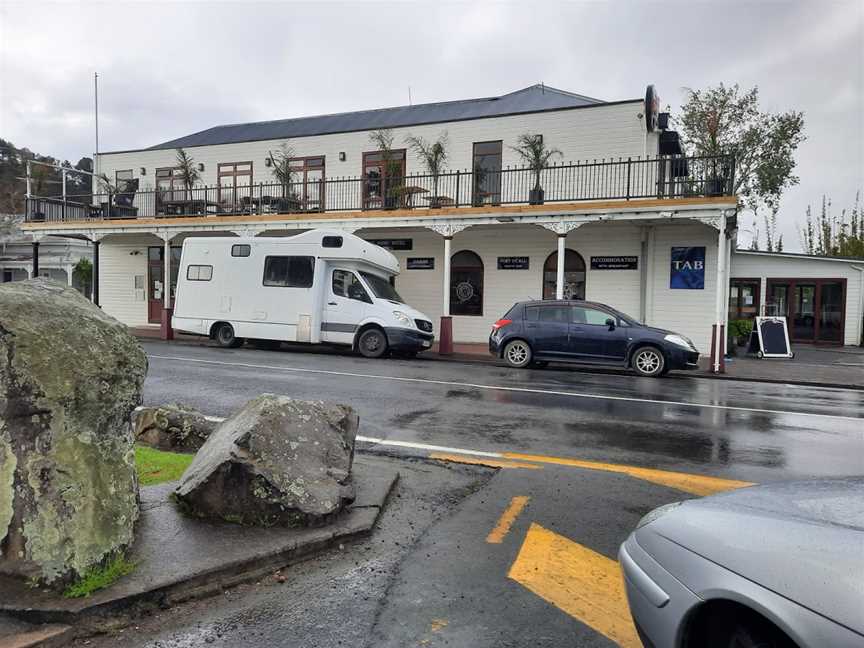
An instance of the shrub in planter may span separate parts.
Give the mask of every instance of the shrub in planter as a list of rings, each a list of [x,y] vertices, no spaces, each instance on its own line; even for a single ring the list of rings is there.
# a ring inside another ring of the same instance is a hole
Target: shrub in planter
[[[731,320],[728,325],[729,331],[729,335],[736,339],[738,346],[746,346],[750,335],[753,329],[754,321],[750,319]]]
[[[541,172],[548,167],[551,158],[563,156],[560,150],[547,147],[541,134],[533,134],[524,133],[518,137],[516,146],[509,147],[520,156],[527,167],[532,171],[534,178],[534,186],[529,192],[529,203],[533,205],[543,204],[545,199],[545,193],[541,185]]]

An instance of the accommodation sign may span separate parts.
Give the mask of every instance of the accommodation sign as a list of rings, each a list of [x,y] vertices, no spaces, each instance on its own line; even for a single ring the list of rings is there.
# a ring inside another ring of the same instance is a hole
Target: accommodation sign
[[[704,289],[705,263],[705,255],[706,247],[672,247],[670,265],[670,289]]]
[[[434,257],[421,257],[419,258],[407,258],[406,267],[409,270],[434,270]]]
[[[497,268],[500,270],[525,270],[529,269],[529,257],[525,256],[505,256],[497,258]]]
[[[409,251],[413,249],[413,240],[409,238],[396,238],[394,239],[366,239],[371,243],[386,249],[393,250]]]
[[[592,270],[634,270],[638,269],[638,256],[592,256],[590,260],[590,266]]]

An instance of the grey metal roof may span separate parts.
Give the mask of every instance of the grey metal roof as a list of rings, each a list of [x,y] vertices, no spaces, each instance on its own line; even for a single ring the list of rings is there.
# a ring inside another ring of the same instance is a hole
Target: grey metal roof
[[[607,103],[597,99],[537,84],[502,96],[405,106],[280,120],[223,125],[214,127],[153,146],[145,150],[152,150],[288,138],[456,121],[597,105]]]

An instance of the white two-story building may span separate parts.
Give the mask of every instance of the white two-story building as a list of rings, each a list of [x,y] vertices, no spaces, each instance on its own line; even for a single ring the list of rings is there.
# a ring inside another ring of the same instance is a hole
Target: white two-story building
[[[93,208],[69,208],[50,200],[31,199],[25,227],[35,236],[66,235],[84,237],[95,243],[99,303],[107,312],[133,327],[167,323],[180,248],[185,237],[223,235],[287,236],[316,227],[341,228],[390,248],[402,264],[396,287],[411,304],[434,317],[444,342],[485,342],[491,326],[514,302],[527,299],[572,297],[605,302],[652,325],[674,329],[692,338],[705,355],[712,349],[712,328],[725,322],[730,258],[729,238],[735,230],[734,161],[731,157],[696,158],[683,156],[676,133],[668,129],[652,86],[644,97],[606,102],[538,84],[503,96],[251,123],[218,126],[147,148],[99,154],[97,167],[117,184],[116,193],[102,195]],[[514,148],[522,135],[541,139],[546,148],[560,151],[544,169],[532,170]],[[431,141],[446,137],[447,167],[433,176],[409,141],[411,137]],[[177,162],[180,147],[192,158],[198,180],[188,188]],[[389,147],[380,146],[381,134],[392,141]]]

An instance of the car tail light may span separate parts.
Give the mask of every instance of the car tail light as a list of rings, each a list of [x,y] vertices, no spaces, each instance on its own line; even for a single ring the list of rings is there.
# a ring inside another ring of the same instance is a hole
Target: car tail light
[[[498,330],[512,323],[512,319],[500,319],[493,324],[493,330]]]

